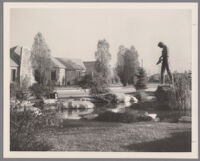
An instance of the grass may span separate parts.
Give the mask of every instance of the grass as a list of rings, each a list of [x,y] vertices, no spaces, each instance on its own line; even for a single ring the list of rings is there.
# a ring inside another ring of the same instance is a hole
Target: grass
[[[38,139],[45,139],[48,143],[53,145],[52,151],[97,151],[116,152],[139,151],[168,151],[172,150],[179,151],[191,151],[191,124],[181,123],[152,122],[143,122],[133,123],[125,124],[127,123],[100,122],[96,121],[76,120],[65,120],[63,128],[48,128],[41,130]]]

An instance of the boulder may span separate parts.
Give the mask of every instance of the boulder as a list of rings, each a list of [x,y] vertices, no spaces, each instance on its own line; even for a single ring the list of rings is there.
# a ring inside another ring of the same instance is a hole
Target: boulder
[[[47,99],[43,98],[44,105],[45,104],[55,104],[57,101],[57,99]]]
[[[81,118],[85,119],[90,120],[94,119],[99,115],[97,114],[87,114],[89,115],[85,115]]]
[[[191,123],[192,122],[192,118],[189,116],[183,116],[179,118],[179,122],[187,123]]]
[[[68,105],[68,108],[94,108],[94,104],[89,101],[70,101]]]
[[[104,101],[104,100],[109,103],[128,103],[126,102],[136,103],[138,102],[137,98],[136,98],[133,96],[127,94],[121,93],[108,93],[110,94],[101,95],[100,98],[101,99]]]
[[[163,108],[168,109],[174,109],[176,104],[176,96],[174,87],[170,85],[162,85],[158,86],[158,87],[155,93],[157,100],[160,105],[162,105]]]
[[[157,117],[157,114],[153,113],[149,114],[151,113],[145,112],[144,114],[140,115],[137,119],[140,121],[155,121],[156,122],[161,120]]]
[[[35,107],[27,107],[26,110],[29,111],[33,112],[35,115],[41,115],[42,114],[40,109]]]
[[[25,100],[21,102],[20,105],[23,106],[28,107],[32,107],[33,105],[33,103],[29,102],[31,101]]]

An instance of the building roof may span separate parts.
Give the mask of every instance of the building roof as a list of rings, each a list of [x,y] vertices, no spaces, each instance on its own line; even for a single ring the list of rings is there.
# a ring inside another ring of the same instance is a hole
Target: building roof
[[[51,62],[53,67],[66,69],[65,65],[60,62],[60,61],[53,57],[51,57]]]
[[[12,47],[10,50],[10,66],[19,66],[20,64],[20,58],[21,60],[20,56],[22,47],[18,46],[14,46],[16,47]]]
[[[70,70],[85,70],[85,67],[81,59],[75,59],[61,58],[55,58],[62,63],[65,67],[65,69]]]
[[[95,69],[95,61],[87,61],[83,62],[86,68],[86,70],[90,71],[94,71]]]

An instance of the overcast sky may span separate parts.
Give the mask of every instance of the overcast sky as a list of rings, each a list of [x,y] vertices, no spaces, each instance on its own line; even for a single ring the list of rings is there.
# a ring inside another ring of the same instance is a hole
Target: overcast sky
[[[59,57],[76,58],[80,58],[84,61],[94,60],[94,54],[96,50],[98,40],[105,39],[110,43],[110,52],[112,56],[112,63],[113,67],[116,63],[116,59],[119,46],[123,45],[129,48],[132,44],[138,52],[140,61],[143,59],[143,64],[148,73],[160,72],[160,66],[155,65],[161,53],[161,49],[157,47],[158,42],[161,41],[167,45],[169,49],[169,54],[170,66],[172,71],[182,71],[190,69],[191,65],[191,39],[192,29],[191,10],[166,10],[118,9],[39,9],[11,9],[10,22],[11,20],[10,31],[10,46],[12,47],[18,45],[30,48],[32,47],[34,37],[37,32],[41,32],[43,35],[51,51],[52,56]]]

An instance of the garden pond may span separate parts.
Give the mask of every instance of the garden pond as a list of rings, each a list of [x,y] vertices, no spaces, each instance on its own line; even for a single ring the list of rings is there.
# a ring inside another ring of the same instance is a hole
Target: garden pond
[[[57,116],[61,119],[77,120],[84,119],[91,120],[97,117],[98,115],[109,111],[115,113],[119,113],[144,114],[148,114],[154,117],[159,118],[159,121],[170,122],[176,122],[183,116],[190,117],[191,119],[191,111],[187,111],[169,110],[159,110],[152,107],[152,103],[148,102],[143,104],[139,102],[140,106],[138,108],[138,103],[132,104],[128,102],[128,103],[108,104],[98,103],[94,103],[94,108],[63,108],[57,112]],[[44,105],[51,109],[57,109],[56,105]]]

